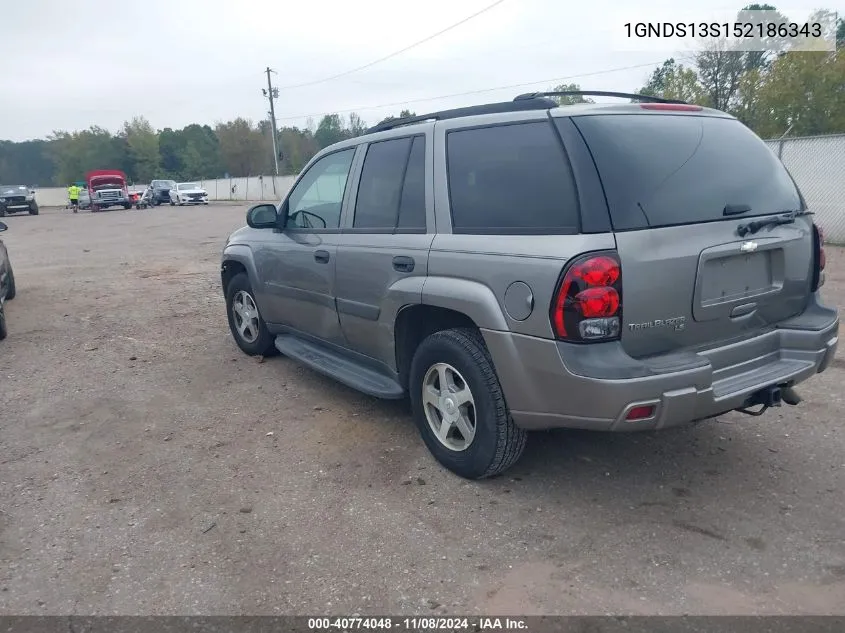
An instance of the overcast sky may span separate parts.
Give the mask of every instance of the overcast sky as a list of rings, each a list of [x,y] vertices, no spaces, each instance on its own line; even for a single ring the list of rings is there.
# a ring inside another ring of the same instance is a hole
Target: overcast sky
[[[305,125],[306,117],[355,110],[370,124],[405,107],[420,112],[513,98],[521,92],[543,89],[562,82],[577,82],[585,89],[633,91],[641,87],[655,65],[670,55],[668,50],[625,50],[618,37],[625,21],[645,18],[642,8],[629,1],[508,0],[447,33],[384,62],[335,80],[299,88],[285,87],[321,79],[376,60],[443,29],[489,5],[494,0],[425,0],[416,3],[397,0],[310,0],[304,3],[263,0],[30,0],[20,3],[4,0],[2,13],[3,33],[0,44],[0,138],[15,140],[44,137],[54,130],[74,130],[96,125],[116,131],[126,119],[142,114],[157,128],[178,128],[194,122],[212,124],[240,116],[257,120],[267,117],[268,103],[260,91],[266,84],[265,67],[269,65],[279,73],[272,78],[281,91],[275,107],[279,125]],[[647,17],[672,20],[677,16],[677,1],[649,0]],[[696,5],[736,12],[743,4],[712,0]],[[793,0],[782,10],[811,10],[815,1]]]

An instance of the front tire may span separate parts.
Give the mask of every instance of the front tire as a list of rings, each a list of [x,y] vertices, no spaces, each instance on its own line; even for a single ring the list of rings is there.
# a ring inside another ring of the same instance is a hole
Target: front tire
[[[416,350],[411,365],[409,384],[410,397],[415,422],[426,445],[437,461],[456,474],[467,479],[481,479],[495,476],[510,468],[524,452],[528,434],[516,425],[511,418],[492,360],[481,336],[475,329],[462,328],[436,332],[425,339]]]
[[[7,326],[6,322],[4,305],[0,301],[0,340],[4,340],[8,334]]]
[[[252,356],[271,356],[277,352],[274,343],[275,338],[268,330],[265,323],[258,310],[254,292],[252,288],[247,274],[242,272],[235,275],[228,284],[225,295],[228,321],[231,333],[240,349],[245,353]]]
[[[39,207],[36,205],[34,205],[30,207],[29,212],[30,215],[38,215],[39,213]]]

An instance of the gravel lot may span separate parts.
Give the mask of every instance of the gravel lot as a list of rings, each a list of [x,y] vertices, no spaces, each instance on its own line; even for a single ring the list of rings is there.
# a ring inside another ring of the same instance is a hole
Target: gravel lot
[[[843,351],[831,369],[802,386],[803,405],[769,412],[759,419],[734,414],[700,425],[655,434],[615,435],[557,431],[533,436],[522,462],[500,479],[468,483],[439,468],[418,438],[403,403],[386,403],[362,396],[281,357],[261,362],[242,355],[229,335],[217,269],[226,234],[243,224],[245,207],[222,206],[74,214],[47,208],[41,215],[4,218],[11,230],[3,234],[15,264],[19,296],[7,305],[10,335],[0,346],[0,611],[4,614],[308,614],[333,613],[658,614],[845,613],[845,433],[843,429]],[[827,300],[845,306],[845,251],[828,248]]]

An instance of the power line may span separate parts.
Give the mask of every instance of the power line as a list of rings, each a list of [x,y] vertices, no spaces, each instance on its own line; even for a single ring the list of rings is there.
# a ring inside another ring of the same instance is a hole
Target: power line
[[[317,113],[278,118],[279,122],[306,118],[320,117],[332,114],[340,114],[400,106],[451,98],[485,93],[514,88],[519,88],[544,83],[549,83],[594,76],[616,72],[654,66],[663,62],[650,62],[647,63],[615,68],[569,76],[545,79],[529,82],[488,88],[452,94],[384,104],[358,107],[344,110],[337,110],[330,112]]]
[[[279,87],[280,90],[287,90],[320,84],[340,78],[360,71],[397,56],[433,39],[465,23],[494,8],[506,0],[498,0],[458,22],[451,25],[423,39],[390,54],[358,67],[321,79],[308,82]]]

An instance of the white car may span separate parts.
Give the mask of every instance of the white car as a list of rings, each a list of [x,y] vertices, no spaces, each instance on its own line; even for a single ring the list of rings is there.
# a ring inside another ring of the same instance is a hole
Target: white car
[[[187,183],[178,183],[175,188],[171,188],[169,192],[170,200],[171,205],[202,204],[208,205],[208,193],[196,183],[189,182]]]

